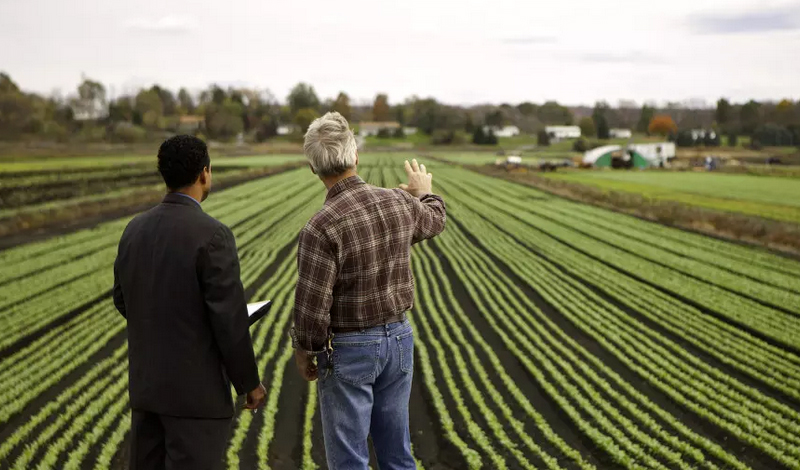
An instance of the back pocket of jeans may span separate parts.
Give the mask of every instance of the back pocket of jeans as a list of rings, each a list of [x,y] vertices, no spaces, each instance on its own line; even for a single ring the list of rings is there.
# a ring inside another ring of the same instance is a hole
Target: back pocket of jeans
[[[414,359],[414,343],[413,332],[410,331],[397,337],[400,354],[400,367],[403,373],[410,373],[413,371]]]
[[[379,356],[381,339],[376,341],[354,342],[334,342],[333,363],[334,372],[337,379],[353,385],[363,385],[374,381],[376,377],[376,372]]]

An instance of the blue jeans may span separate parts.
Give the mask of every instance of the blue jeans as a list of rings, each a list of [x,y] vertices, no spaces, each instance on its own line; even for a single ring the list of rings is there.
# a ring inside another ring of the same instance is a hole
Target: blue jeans
[[[334,335],[331,362],[325,353],[317,355],[318,371],[318,392],[327,461],[330,470],[368,470],[369,455],[367,439],[371,434],[380,470],[398,470],[417,469],[410,447],[409,414],[409,403],[413,372],[413,333],[409,322],[405,321],[359,331]]]

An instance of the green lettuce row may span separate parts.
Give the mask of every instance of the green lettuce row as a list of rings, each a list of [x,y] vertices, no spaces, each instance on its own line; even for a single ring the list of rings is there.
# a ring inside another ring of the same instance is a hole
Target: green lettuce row
[[[762,447],[765,451],[772,452],[772,455],[781,460],[784,452],[791,452],[791,447],[786,445],[785,437],[775,436],[764,437],[763,434],[759,436],[748,434],[741,437],[745,440],[755,445]],[[748,426],[753,426],[756,422],[751,420],[754,418],[748,417],[748,412],[739,410],[735,412],[732,410],[737,407],[732,407],[730,412],[726,411],[726,406],[732,406],[725,401],[722,406],[716,406],[715,412],[724,415],[736,422],[744,422],[749,423]],[[738,425],[733,424],[727,428],[736,434],[742,434]],[[672,375],[676,372],[671,369],[669,373],[663,372],[664,378],[668,380],[676,380]],[[701,393],[693,393],[695,399],[703,400],[705,396]],[[720,418],[715,414],[710,416],[714,422],[721,422]],[[705,400],[706,406],[715,406],[715,403]],[[767,423],[767,428],[777,426],[773,423]],[[699,409],[694,403],[685,403],[689,407],[694,406]],[[630,349],[630,344],[624,344],[623,349]],[[794,436],[789,434],[788,440],[794,440]],[[682,386],[686,390],[687,386],[681,383],[676,385]],[[658,385],[663,385],[662,382],[653,380]],[[509,264],[514,264],[514,260],[508,259]],[[570,299],[574,302],[574,294],[571,294]],[[496,249],[500,245],[496,245],[491,248]],[[738,405],[747,407],[747,403]],[[666,389],[667,393],[673,390]],[[641,372],[641,369],[633,369]],[[718,401],[721,401],[719,397],[716,397]],[[538,281],[537,285],[542,285]],[[707,412],[703,414],[710,415]]]
[[[550,351],[549,343],[559,349],[559,353],[551,353],[556,363],[563,363],[560,367],[571,372],[568,376],[579,375],[576,371],[564,363],[564,358],[568,358],[608,391],[608,384],[598,377],[596,371],[602,371],[643,406],[667,422],[680,434],[694,444],[723,459],[733,468],[745,468],[725,453],[723,449],[704,438],[693,433],[671,415],[658,408],[559,329],[530,302],[526,302],[526,306],[520,305],[510,290],[516,290],[513,282],[505,277],[490,260],[466,259],[466,252],[450,245],[451,241],[444,238],[436,243],[442,246],[455,271],[486,318],[500,336],[525,365],[529,360],[528,355],[515,349],[519,344],[528,345],[527,352],[534,353],[537,347],[530,343],[529,337],[543,350]],[[614,441],[592,429],[576,411],[571,414],[572,419],[585,433],[618,462],[631,464],[631,458],[613,445]],[[715,468],[713,464],[705,459],[702,453],[690,446],[667,436],[667,440],[684,454],[689,455],[704,467]],[[536,313],[537,319],[527,326],[519,312],[526,311]],[[635,416],[652,426],[658,426],[639,409]],[[550,329],[561,337],[560,341],[543,329],[542,325],[548,325]],[[559,395],[551,386],[547,393],[555,398]],[[470,256],[481,255],[477,251],[469,250]],[[516,339],[509,338],[507,331],[513,332]],[[532,328],[544,336],[533,335]],[[574,353],[580,353],[584,358],[578,359]],[[487,307],[484,303],[484,299],[492,304]],[[474,273],[488,273],[479,277]],[[496,317],[488,312],[499,312]],[[560,402],[570,406],[565,399]],[[611,413],[619,413],[613,407]],[[531,364],[528,370],[535,371]],[[535,376],[541,373],[534,372]]]
[[[485,365],[481,363],[472,345],[473,341],[478,344],[484,353],[488,355],[494,372],[500,377],[503,385],[516,400],[515,406],[519,406],[537,425],[550,442],[582,468],[587,469],[595,468],[584,461],[578,452],[566,445],[564,441],[554,433],[541,415],[531,406],[529,401],[505,371],[497,356],[469,322],[465,321],[466,328],[473,337],[472,341],[466,339],[460,327],[452,320],[453,316],[465,317],[465,313],[455,301],[452,313],[445,303],[437,284],[432,281],[433,289],[429,287],[427,279],[439,279],[444,283],[445,289],[449,289],[449,284],[436,259],[425,245],[416,250],[415,263],[416,278],[423,296],[419,299],[422,305],[430,306],[428,313],[436,328],[436,333],[431,335],[429,326],[425,339],[435,342],[443,338],[450,350],[450,354],[456,357],[460,371],[475,371],[484,387],[488,389],[492,402],[498,406],[519,440],[551,469],[561,468],[558,464],[558,459],[546,453],[534,442],[526,431],[524,423],[515,418],[512,410],[486,372]],[[460,350],[465,350],[469,358],[469,366],[461,356]],[[451,331],[456,338],[456,343],[450,336]],[[474,384],[466,384],[470,388],[475,388]],[[516,443],[509,441],[515,449]],[[426,293],[431,292],[434,300]],[[450,312],[444,315],[440,312]]]

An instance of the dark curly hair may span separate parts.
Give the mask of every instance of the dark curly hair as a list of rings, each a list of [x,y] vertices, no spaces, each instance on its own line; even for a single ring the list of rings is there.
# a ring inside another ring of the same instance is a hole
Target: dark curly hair
[[[188,135],[179,135],[170,138],[161,145],[158,154],[158,169],[169,189],[176,190],[192,185],[197,179],[205,167],[210,167],[210,159],[207,146],[203,141],[196,137]]]

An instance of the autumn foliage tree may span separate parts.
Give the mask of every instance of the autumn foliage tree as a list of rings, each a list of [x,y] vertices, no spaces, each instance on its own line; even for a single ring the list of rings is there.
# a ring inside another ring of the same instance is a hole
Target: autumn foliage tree
[[[657,115],[653,117],[648,126],[648,133],[652,135],[660,135],[665,136],[675,134],[678,128],[673,119],[667,115]]]
[[[373,107],[373,120],[377,122],[383,122],[391,120],[390,113],[390,107],[388,101],[388,96],[385,94],[378,94],[375,99]]]
[[[349,120],[351,117],[352,108],[351,108],[349,96],[345,92],[340,92],[337,97],[332,107],[332,111],[338,112],[340,114],[346,119]]]

